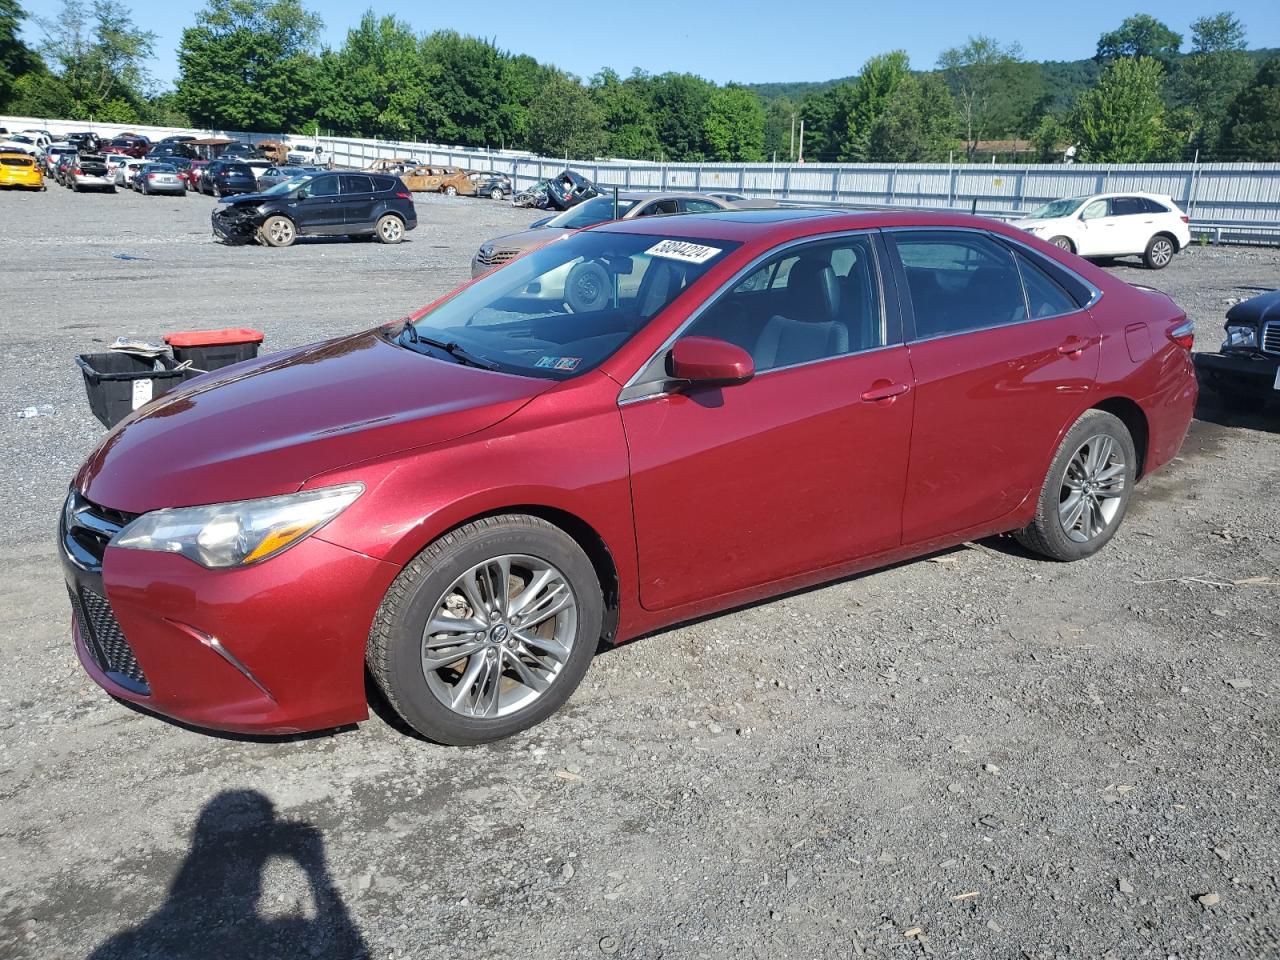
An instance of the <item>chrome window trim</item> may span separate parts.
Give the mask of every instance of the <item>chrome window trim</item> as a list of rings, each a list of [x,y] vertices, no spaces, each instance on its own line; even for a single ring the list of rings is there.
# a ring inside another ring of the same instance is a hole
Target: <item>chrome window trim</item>
[[[671,395],[667,390],[636,396],[625,396],[627,391],[638,385],[639,378],[657,358],[671,348],[676,340],[713,304],[765,262],[778,254],[797,246],[859,236],[871,237],[874,251],[874,238],[881,228],[872,227],[797,238],[771,248],[759,255],[742,268],[704,300],[681,324],[637,369],[623,386],[617,401],[619,406]],[[772,373],[900,346],[906,341],[899,342],[817,359],[761,371],[752,377],[765,376]],[[888,333],[888,315],[886,311],[884,272],[879,261],[879,251],[875,251],[874,257],[879,285],[880,318],[883,329]]]

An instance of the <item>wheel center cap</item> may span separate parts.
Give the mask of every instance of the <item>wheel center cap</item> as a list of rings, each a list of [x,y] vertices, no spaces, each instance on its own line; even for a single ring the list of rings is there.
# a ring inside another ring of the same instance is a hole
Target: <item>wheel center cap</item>
[[[496,644],[502,644],[507,640],[510,634],[509,628],[505,623],[500,623],[493,627],[490,632],[489,637],[490,641]]]

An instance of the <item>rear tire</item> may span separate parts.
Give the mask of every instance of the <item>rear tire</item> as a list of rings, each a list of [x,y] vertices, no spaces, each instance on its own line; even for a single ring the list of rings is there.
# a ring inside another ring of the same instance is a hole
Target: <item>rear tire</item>
[[[381,244],[398,244],[403,240],[404,232],[404,224],[397,216],[390,214],[385,214],[376,221],[374,235]]]
[[[1144,263],[1150,269],[1156,270],[1163,269],[1171,262],[1176,251],[1176,244],[1167,235],[1155,235],[1148,243],[1143,256]]]
[[[587,671],[601,635],[604,602],[594,568],[580,546],[562,530],[535,516],[505,515],[476,520],[445,535],[424,549],[401,573],[386,594],[373,623],[366,655],[368,669],[396,713],[417,732],[437,743],[471,745],[505,738],[543,721],[567,701]],[[533,587],[534,577],[543,577],[542,586]]]
[[[491,198],[496,201],[503,201],[505,194],[501,187],[495,187],[490,193]]]
[[[1065,562],[1082,559],[1095,553],[1111,539],[1123,520],[1136,478],[1137,454],[1131,434],[1122,421],[1110,413],[1096,409],[1086,411],[1066,433],[1050,466],[1037,503],[1035,519],[1015,536],[1024,547],[1051,559]]]

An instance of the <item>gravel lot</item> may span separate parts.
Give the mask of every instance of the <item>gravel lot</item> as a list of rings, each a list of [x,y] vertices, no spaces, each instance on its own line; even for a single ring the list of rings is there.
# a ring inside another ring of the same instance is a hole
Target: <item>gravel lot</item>
[[[103,431],[89,413],[73,357],[123,334],[157,340],[166,329],[255,325],[277,349],[394,319],[463,280],[478,242],[535,217],[490,201],[419,199],[419,227],[402,246],[314,240],[285,251],[215,245],[207,227],[212,200],[71,194],[55,186],[43,195],[0,194],[2,484],[14,512],[0,539],[5,578],[0,699],[0,957],[389,957],[582,958],[976,957],[1257,958],[1280,953],[1278,605],[1280,601],[1280,435],[1277,418],[1231,419],[1206,398],[1179,460],[1141,486],[1123,531],[1097,558],[1069,566],[1037,561],[1004,541],[989,541],[660,633],[601,656],[561,716],[505,743],[461,751],[409,738],[380,715],[352,730],[290,740],[214,737],[140,714],[111,700],[83,675],[69,643],[66,600],[51,533],[68,479]],[[1226,303],[1280,285],[1280,250],[1195,247],[1160,274],[1116,264],[1118,275],[1167,290],[1195,319],[1201,346],[1215,348]],[[18,420],[19,409],[44,403],[54,415]]]

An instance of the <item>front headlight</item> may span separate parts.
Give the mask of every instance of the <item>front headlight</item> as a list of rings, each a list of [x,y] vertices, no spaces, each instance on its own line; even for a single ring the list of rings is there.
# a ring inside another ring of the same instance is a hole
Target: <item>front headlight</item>
[[[1257,346],[1257,332],[1255,326],[1226,326],[1226,339],[1223,344],[1224,348],[1236,347],[1241,348],[1252,348]]]
[[[180,554],[208,568],[224,568],[251,564],[276,555],[318,530],[358,498],[365,488],[360,482],[279,496],[204,506],[156,510],[138,517],[115,535],[109,545],[126,549],[147,550]]]

